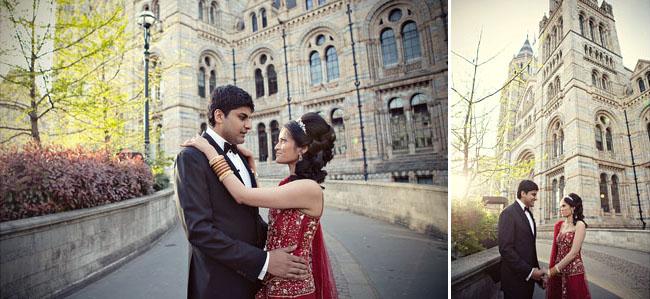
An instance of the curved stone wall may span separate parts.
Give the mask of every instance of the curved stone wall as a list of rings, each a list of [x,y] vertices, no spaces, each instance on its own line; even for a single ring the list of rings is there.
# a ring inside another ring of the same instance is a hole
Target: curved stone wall
[[[176,223],[176,209],[173,189],[169,188],[151,195],[93,208],[72,211],[0,223],[0,298],[36,298],[60,296],[77,287],[96,278],[149,248],[151,244]]]
[[[343,181],[329,180],[324,183],[325,201],[326,206],[347,210],[354,213],[406,226],[413,230],[447,239],[447,188],[435,186],[395,183],[352,181]],[[265,186],[277,185],[278,180],[262,179],[260,185]]]

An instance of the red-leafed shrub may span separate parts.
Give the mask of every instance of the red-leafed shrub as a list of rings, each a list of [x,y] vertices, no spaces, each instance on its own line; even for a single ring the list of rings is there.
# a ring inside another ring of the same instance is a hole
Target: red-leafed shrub
[[[0,148],[0,222],[102,205],[145,195],[153,192],[153,178],[150,168],[140,159],[119,160],[107,151],[92,151],[81,148],[67,149],[51,146],[40,148],[32,143],[20,150],[13,148]]]

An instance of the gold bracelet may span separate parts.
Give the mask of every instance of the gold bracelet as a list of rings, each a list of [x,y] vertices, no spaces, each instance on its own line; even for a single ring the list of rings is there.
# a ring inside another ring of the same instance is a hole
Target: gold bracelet
[[[228,166],[227,162],[224,160],[220,160],[211,165],[211,168],[215,170],[216,172],[216,170],[225,167],[223,166]]]
[[[223,180],[229,176],[229,175],[233,174],[232,170],[227,170],[227,171],[220,175],[219,178],[220,181],[223,182]]]
[[[211,166],[217,162],[220,158],[221,157],[223,156],[220,155],[218,155],[209,160],[209,165]]]

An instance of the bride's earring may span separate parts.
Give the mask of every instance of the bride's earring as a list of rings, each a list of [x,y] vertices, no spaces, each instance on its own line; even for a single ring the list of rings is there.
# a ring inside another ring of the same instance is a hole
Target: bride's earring
[[[298,161],[302,161],[303,160],[302,153],[299,153],[299,157]]]

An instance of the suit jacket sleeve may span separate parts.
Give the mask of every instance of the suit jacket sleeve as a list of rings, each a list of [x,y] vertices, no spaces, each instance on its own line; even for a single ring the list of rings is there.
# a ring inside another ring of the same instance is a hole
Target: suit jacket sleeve
[[[510,269],[511,269],[524,281],[533,268],[521,258],[515,250],[515,225],[512,210],[507,209],[503,211],[499,218],[498,227],[498,245],[502,263],[506,263]]]
[[[177,156],[175,181],[179,200],[182,210],[189,242],[204,254],[231,268],[251,281],[258,282],[257,277],[262,269],[266,259],[266,252],[245,242],[232,238],[216,227],[212,217],[212,206],[210,202],[206,172],[209,168],[202,153],[189,148],[184,150]]]

